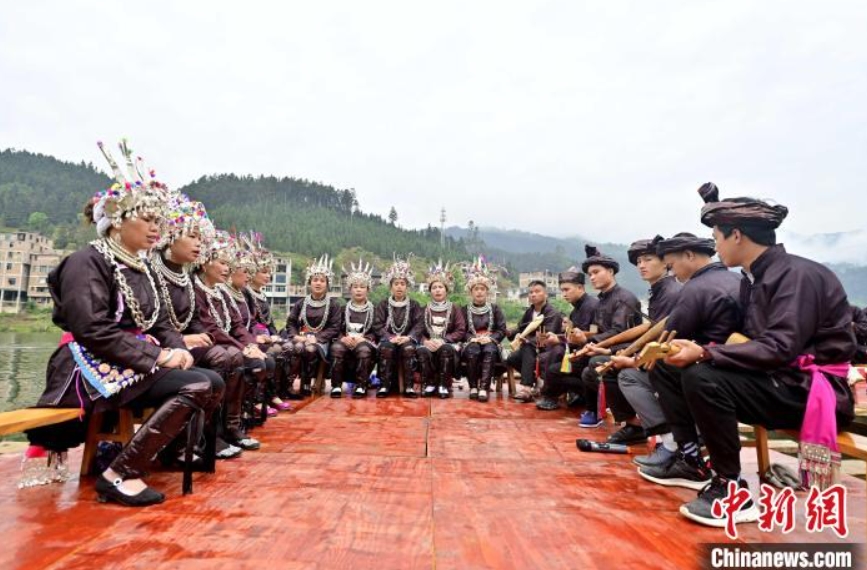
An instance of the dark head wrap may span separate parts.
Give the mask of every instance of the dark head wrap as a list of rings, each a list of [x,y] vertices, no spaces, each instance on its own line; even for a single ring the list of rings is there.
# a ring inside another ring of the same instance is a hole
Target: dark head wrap
[[[760,200],[742,197],[719,200],[719,188],[714,183],[706,183],[697,190],[706,204],[701,211],[701,222],[706,226],[711,227],[723,225],[737,227],[745,226],[764,229],[776,229],[788,215],[788,209],[783,205],[773,205]]]
[[[715,243],[713,239],[705,238],[700,238],[690,233],[684,232],[677,234],[671,238],[667,239],[662,239],[655,242],[657,253],[660,257],[664,257],[665,254],[686,251],[691,251],[704,254],[712,257],[715,253]]]
[[[558,284],[569,283],[583,285],[585,284],[585,275],[578,268],[573,266],[558,275]]]
[[[586,273],[591,265],[599,265],[611,269],[616,274],[619,270],[619,263],[611,257],[603,255],[596,246],[589,245],[585,245],[585,250],[586,258],[581,267],[583,272]]]
[[[657,241],[663,240],[662,236],[657,235],[654,239],[649,239],[637,240],[630,245],[627,251],[627,256],[630,263],[637,266],[639,257],[646,255],[651,255],[658,256],[657,249],[655,245]]]

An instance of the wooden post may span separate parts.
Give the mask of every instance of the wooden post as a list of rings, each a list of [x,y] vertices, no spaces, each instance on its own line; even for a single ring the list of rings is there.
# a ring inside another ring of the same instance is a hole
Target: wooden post
[[[764,477],[770,466],[768,442],[768,433],[765,426],[753,425],[758,465],[758,474],[761,481]]]

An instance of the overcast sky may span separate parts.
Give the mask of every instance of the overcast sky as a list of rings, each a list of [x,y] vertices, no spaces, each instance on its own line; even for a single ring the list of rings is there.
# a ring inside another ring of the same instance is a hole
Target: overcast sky
[[[791,207],[787,228],[803,234],[854,230],[864,226],[867,161],[867,3],[782,1],[670,2],[405,2],[208,2],[4,2],[0,8],[0,145],[102,164],[94,141],[126,137],[165,181],[177,187],[206,173],[228,172],[298,176],[356,190],[363,209],[385,215],[393,204],[403,226],[438,225],[439,209],[445,205],[449,224],[476,223],[563,236],[578,234],[621,242],[658,233],[697,229],[698,185],[715,180],[725,194],[772,198]]]

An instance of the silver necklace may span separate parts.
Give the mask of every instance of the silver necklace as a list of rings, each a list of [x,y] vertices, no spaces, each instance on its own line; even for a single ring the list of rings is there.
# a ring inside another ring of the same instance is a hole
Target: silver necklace
[[[345,314],[345,321],[348,326],[351,321],[350,316],[352,312],[357,313],[365,313],[365,319],[361,333],[362,336],[368,332],[372,324],[374,311],[373,305],[368,299],[363,306],[357,306],[351,301],[346,305]]]
[[[306,296],[304,301],[307,307],[316,308],[320,308],[326,305],[329,301],[330,297],[326,296],[325,298],[317,300],[312,298],[311,295]]]
[[[327,322],[330,309],[331,297],[327,296],[322,300],[315,300],[309,295],[304,298],[300,313],[300,320],[308,332],[319,333],[324,327]],[[318,326],[315,327],[310,324],[307,318],[307,308],[320,308],[325,307],[321,320]]]
[[[178,273],[173,271],[165,265],[160,254],[156,253],[153,257],[153,265],[156,270],[156,275],[168,313],[169,319],[177,332],[182,332],[187,329],[192,319],[195,312],[195,296],[192,282],[188,274],[184,272]],[[177,286],[185,289],[190,303],[190,308],[184,321],[179,321],[168,289],[167,280]]]
[[[474,323],[473,315],[483,316],[487,316],[487,322],[486,329],[490,330],[492,325],[493,317],[492,307],[490,303],[486,303],[481,308],[471,303],[467,308],[467,314],[468,328],[472,337],[476,336],[477,332]]]
[[[243,303],[247,310],[247,314],[245,328],[249,330],[252,318],[252,313],[245,297],[242,292],[237,290],[232,285],[226,284],[222,284],[221,289],[224,293],[228,294],[229,300],[233,310],[242,318],[244,315],[240,308],[238,303]]]
[[[111,243],[106,238],[95,240],[90,244],[102,254],[108,263],[112,266],[114,275],[122,296],[131,313],[132,318],[142,332],[148,331],[155,325],[159,317],[160,309],[160,297],[150,270],[145,262],[140,258],[134,258],[119,246]],[[150,317],[145,317],[142,312],[140,303],[122,272],[118,257],[125,267],[144,273],[147,277],[153,294],[154,310]]]
[[[261,302],[266,302],[268,301],[267,297],[264,293],[257,291],[248,285],[246,289],[247,289],[255,299]]]
[[[431,301],[425,309],[425,326],[429,336],[432,338],[441,338],[442,335],[434,332],[432,319],[433,317],[433,312],[441,313],[445,312],[443,331],[445,333],[449,323],[453,307],[453,304],[449,301],[435,302],[437,301]]]
[[[196,287],[202,290],[206,295],[209,313],[212,317],[220,329],[227,333],[229,332],[231,323],[231,317],[226,299],[217,289],[213,289],[205,285],[197,275],[194,279]],[[222,317],[214,305],[215,300],[219,300],[223,309]]]
[[[386,329],[392,331],[399,336],[405,332],[408,326],[411,309],[408,298],[403,301],[398,302],[389,296],[388,303]],[[393,308],[405,308],[401,325],[399,328],[394,321]]]

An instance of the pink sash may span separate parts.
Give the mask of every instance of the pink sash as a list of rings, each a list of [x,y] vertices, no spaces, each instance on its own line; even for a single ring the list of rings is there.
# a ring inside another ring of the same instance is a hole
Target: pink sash
[[[840,455],[837,440],[836,399],[835,393],[825,374],[846,378],[850,367],[850,363],[842,363],[821,365],[815,364],[815,355],[800,355],[793,366],[811,374],[811,384],[804,416],[800,432],[800,440],[799,463],[802,481],[805,487],[815,485],[825,489],[836,481],[839,475]]]

